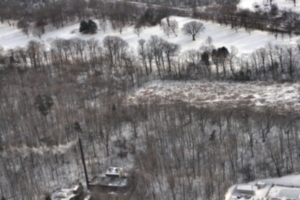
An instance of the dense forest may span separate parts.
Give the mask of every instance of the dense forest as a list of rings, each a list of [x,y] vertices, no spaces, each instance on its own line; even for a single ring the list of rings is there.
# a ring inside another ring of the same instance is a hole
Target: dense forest
[[[89,176],[92,177],[102,172],[109,166],[124,166],[133,170],[139,182],[131,199],[168,200],[223,199],[226,191],[233,184],[268,177],[276,177],[299,172],[300,153],[299,144],[300,125],[297,111],[280,110],[264,108],[256,110],[244,104],[232,106],[200,106],[185,102],[165,103],[132,102],[126,98],[135,89],[150,81],[159,80],[187,81],[191,80],[204,81],[229,81],[246,84],[250,81],[274,81],[278,82],[295,81],[299,79],[299,60],[300,42],[296,45],[276,46],[270,44],[254,52],[246,58],[239,57],[236,47],[215,47],[211,38],[207,38],[206,42],[198,49],[181,52],[179,46],[153,35],[149,40],[140,40],[136,52],[131,52],[128,43],[117,36],[107,36],[102,43],[94,39],[87,40],[77,39],[53,39],[49,50],[40,41],[31,41],[26,47],[6,50],[0,47],[0,191],[2,196],[8,199],[40,199],[44,195],[60,187],[83,180],[84,176],[77,143],[78,137],[82,137]],[[158,24],[163,28],[168,22],[162,19],[174,14],[185,16],[189,13],[166,7],[153,7],[149,5],[141,9],[129,3],[106,3],[94,0],[87,2],[78,0],[44,1],[39,2],[10,0],[0,2],[0,16],[1,22],[19,26],[27,34],[36,34],[38,38],[49,25],[58,28],[72,22],[86,20],[93,16],[103,23],[98,26],[104,30],[108,22],[117,31],[122,32],[122,27],[134,22],[136,28]],[[258,27],[245,25],[251,19],[237,13],[233,28],[247,28],[250,32]],[[193,11],[192,15],[197,18],[204,18],[201,12]],[[227,24],[227,19],[220,21],[220,17],[206,18]],[[195,1],[194,5],[211,3],[211,1]],[[166,34],[174,34],[177,30],[175,25],[174,31],[166,30]],[[289,37],[289,33],[282,33],[282,37]],[[177,1],[169,1],[173,5],[177,5]],[[15,12],[11,12],[10,6],[14,6]],[[274,19],[269,12],[268,19]],[[220,0],[220,4],[228,2]]]

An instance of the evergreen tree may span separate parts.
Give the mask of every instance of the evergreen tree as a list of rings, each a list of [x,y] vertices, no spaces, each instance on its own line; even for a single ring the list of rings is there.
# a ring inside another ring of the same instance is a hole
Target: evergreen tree
[[[74,130],[80,133],[82,132],[81,126],[80,125],[78,121],[75,121],[74,124]]]
[[[98,29],[97,25],[94,21],[90,20],[88,22],[88,33],[92,34],[96,33],[97,29]]]
[[[94,21],[90,20],[88,22],[84,21],[83,20],[80,24],[79,32],[83,33],[84,34],[92,34],[96,33],[97,29],[98,29],[97,25]]]
[[[88,23],[85,21],[81,21],[80,25],[79,32],[84,33],[88,33]]]
[[[40,112],[42,115],[46,116],[49,112],[49,111],[51,108],[53,104],[53,101],[51,96],[43,95],[38,95],[35,99],[35,103],[37,107],[37,108]]]
[[[50,193],[46,193],[45,196],[45,200],[51,200],[51,194]]]

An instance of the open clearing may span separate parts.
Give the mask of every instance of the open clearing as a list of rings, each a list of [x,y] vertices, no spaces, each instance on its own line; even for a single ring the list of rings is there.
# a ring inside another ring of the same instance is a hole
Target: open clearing
[[[238,48],[240,55],[252,53],[253,51],[266,46],[269,42],[275,45],[295,44],[298,37],[293,37],[290,39],[287,35],[283,38],[279,37],[276,39],[272,34],[271,36],[268,32],[256,31],[247,32],[245,29],[241,28],[236,31],[228,26],[222,26],[216,23],[208,22],[201,20],[197,20],[204,24],[205,29],[195,41],[192,41],[191,36],[187,36],[182,33],[181,29],[185,23],[195,20],[187,17],[171,17],[171,19],[175,19],[179,24],[179,28],[177,32],[177,37],[172,33],[168,38],[159,25],[152,27],[147,27],[143,29],[139,38],[134,32],[134,27],[133,25],[125,27],[121,34],[116,30],[112,30],[112,28],[108,26],[105,32],[99,27],[98,33],[90,35],[85,35],[78,32],[79,26],[79,22],[59,29],[50,29],[48,26],[48,30],[40,39],[31,35],[28,38],[21,30],[8,26],[8,24],[0,24],[0,45],[6,49],[26,46],[30,40],[42,41],[49,50],[51,42],[55,38],[68,39],[74,38],[87,39],[95,38],[101,42],[106,36],[110,35],[119,36],[127,42],[132,49],[135,49],[138,45],[138,40],[143,39],[148,40],[153,34],[164,39],[177,44],[181,45],[181,52],[193,49],[199,49],[205,42],[205,41],[209,35],[213,40],[213,44],[216,48],[224,46],[228,48],[233,45]]]
[[[133,103],[143,103],[147,104],[154,103],[166,104],[171,103],[190,103],[196,106],[210,107],[216,109],[246,107],[254,109],[258,111],[264,109],[270,108],[279,112],[300,112],[300,83],[277,83],[255,82],[248,83],[224,82],[198,82],[190,81],[186,82],[164,81],[153,81],[134,91],[128,98],[128,102]]]

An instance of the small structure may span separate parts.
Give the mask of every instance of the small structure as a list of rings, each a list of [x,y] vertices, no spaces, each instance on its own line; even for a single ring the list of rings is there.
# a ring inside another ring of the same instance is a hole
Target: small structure
[[[125,177],[124,170],[123,168],[119,167],[109,167],[106,172],[105,175],[108,177],[117,177],[121,178]]]
[[[130,196],[135,187],[135,182],[133,177],[127,173],[124,172],[123,168],[117,167],[111,167],[106,170],[105,174],[97,176],[96,176],[90,181],[89,182],[89,189],[93,197],[96,194],[108,194],[122,196]]]
[[[257,181],[259,182],[256,182],[255,187],[256,185],[257,189],[262,189],[266,187],[266,183],[261,181]]]
[[[52,199],[57,200],[76,200],[83,196],[83,187],[81,183],[79,183],[79,184],[70,189],[61,189],[55,193],[53,195]]]
[[[255,196],[255,191],[252,185],[237,185],[235,188],[231,197],[230,200],[245,199],[252,199],[253,196]]]
[[[249,185],[238,185],[236,188],[236,193],[244,195],[251,195],[251,196],[255,195],[255,192],[253,186]]]

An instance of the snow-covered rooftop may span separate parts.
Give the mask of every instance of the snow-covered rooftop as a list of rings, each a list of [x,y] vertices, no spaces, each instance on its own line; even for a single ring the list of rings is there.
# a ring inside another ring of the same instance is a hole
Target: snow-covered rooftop
[[[281,200],[292,199],[292,200],[300,198],[300,175],[292,175],[279,178],[273,178],[255,181],[247,184],[240,184],[232,186],[228,191],[225,198],[226,200],[245,199],[255,200],[258,199],[272,199]],[[252,187],[255,194],[251,195],[238,191],[246,191],[251,190]],[[261,188],[256,186],[263,183],[267,185]]]

